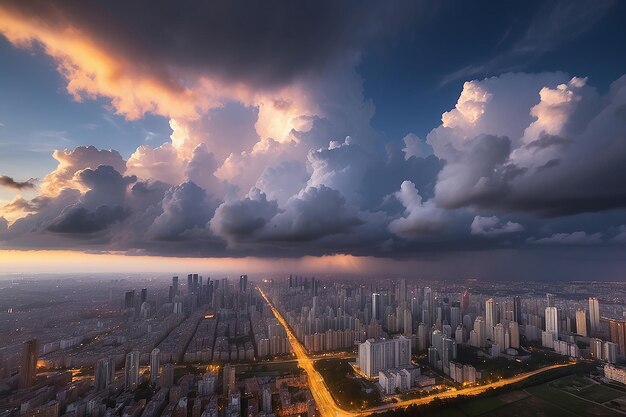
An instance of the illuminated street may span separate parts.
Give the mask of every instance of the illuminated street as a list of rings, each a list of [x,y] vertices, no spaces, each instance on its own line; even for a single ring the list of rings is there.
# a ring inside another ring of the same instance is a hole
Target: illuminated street
[[[314,367],[314,362],[307,354],[305,349],[295,336],[280,313],[262,290],[258,288],[261,294],[271,308],[276,318],[285,329],[293,351],[297,358],[299,366],[307,373],[310,388],[320,413],[322,417],[349,417],[364,416],[379,412],[416,405],[428,404],[436,398],[442,399],[455,397],[460,395],[467,396],[479,395],[492,388],[498,388],[510,384],[519,382],[538,374],[554,369],[571,365],[576,362],[564,364],[548,366],[540,369],[488,384],[456,390],[453,389],[445,392],[435,394],[425,397],[413,399],[395,403],[389,403],[358,412],[349,411],[341,409],[334,400],[321,375]]]

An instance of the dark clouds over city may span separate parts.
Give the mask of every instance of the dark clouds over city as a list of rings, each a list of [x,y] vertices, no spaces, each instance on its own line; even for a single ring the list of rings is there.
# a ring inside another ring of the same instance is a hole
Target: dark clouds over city
[[[502,263],[529,274],[536,271],[520,267],[529,260],[548,267],[582,252],[597,254],[603,265],[589,261],[585,273],[594,268],[613,277],[626,258],[626,81],[622,75],[626,61],[619,40],[624,30],[615,17],[625,10],[618,2],[531,2],[523,12],[482,1],[471,11],[447,2],[329,2],[196,3],[112,2],[5,2],[0,5],[0,33],[6,45],[0,52],[28,54],[45,62],[57,95],[70,106],[85,107],[85,116],[56,116],[50,126],[68,125],[63,132],[46,133],[19,144],[24,132],[12,127],[20,118],[9,109],[10,93],[0,111],[0,143],[23,150],[24,164],[0,164],[0,247],[6,249],[62,249],[165,256],[290,258],[336,254],[426,261],[441,264],[441,270],[476,270],[473,257],[498,259],[498,268],[484,268],[485,277],[502,273]],[[3,71],[3,76],[29,83],[17,64]],[[91,112],[100,112],[114,129],[91,123]],[[56,166],[44,173],[38,166],[52,155]],[[50,99],[34,88],[24,97]],[[27,116],[42,124],[49,115],[32,113]],[[445,37],[432,22],[449,23]],[[469,18],[481,24],[467,34]],[[564,268],[557,278],[577,272]],[[85,136],[70,128],[84,125]],[[480,29],[492,18],[494,25]]]

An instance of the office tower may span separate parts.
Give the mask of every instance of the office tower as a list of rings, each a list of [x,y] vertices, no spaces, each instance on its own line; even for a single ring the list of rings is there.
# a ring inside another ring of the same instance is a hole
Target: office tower
[[[140,351],[131,351],[126,355],[125,366],[125,389],[135,390],[139,382],[139,371]]]
[[[199,273],[198,275],[197,273],[192,275],[192,294],[198,294],[199,290]]]
[[[178,296],[179,292],[179,277],[177,276],[173,276],[172,280],[173,294],[174,297]]]
[[[160,363],[160,351],[158,348],[154,348],[151,353],[150,358],[150,382],[156,383],[159,375]]]
[[[294,286],[293,283],[293,278],[291,274],[289,276],[289,288],[292,288]]]
[[[25,341],[22,346],[20,371],[19,378],[19,388],[22,389],[31,387],[34,382],[36,374],[36,369],[38,357],[39,343],[37,339],[30,339],[32,340]]]
[[[372,318],[378,320],[380,323],[382,314],[381,296],[379,293],[373,293],[372,296]]]
[[[245,292],[247,291],[248,281],[248,276],[246,275],[241,275],[240,278],[239,288],[240,292]]]
[[[596,334],[600,329],[600,315],[598,297],[589,297],[589,308],[590,330],[591,334]]]
[[[429,327],[432,325],[434,312],[434,295],[430,287],[424,287],[424,298],[423,302],[422,309],[427,311],[426,316],[428,317],[423,318],[426,325]]]
[[[193,274],[188,274],[187,279],[187,293],[188,297],[190,297],[193,291],[193,284],[192,282],[193,278]]]
[[[230,392],[235,390],[236,386],[235,368],[228,363],[223,367],[223,394],[227,396]]]
[[[448,338],[442,338],[442,348],[441,353],[442,365],[445,367],[449,367],[451,361],[456,360],[457,353],[457,349],[455,340]]]
[[[174,299],[174,288],[173,286],[169,286],[168,302],[172,303]]]
[[[140,301],[140,305],[146,302],[147,302],[147,288],[142,288],[144,289],[141,289]]]
[[[545,312],[545,331],[554,335],[554,340],[558,339],[559,329],[558,311],[556,307],[546,307]]]
[[[468,291],[466,288],[461,297],[460,304],[461,315],[464,315],[468,313],[469,309],[470,296]]]
[[[620,320],[611,319],[609,322],[610,340],[617,345],[618,351],[621,355],[626,355],[626,321]]]
[[[473,330],[476,335],[476,347],[487,347],[487,336],[486,323],[482,316],[477,316],[474,322]]]
[[[486,307],[485,325],[486,331],[486,338],[493,341],[494,336],[493,335],[493,328],[496,323],[496,307],[493,298],[487,300],[485,305]]]
[[[113,358],[104,358],[100,359],[96,362],[95,373],[95,390],[98,391],[106,389],[110,386],[114,379],[115,368]]]
[[[125,292],[125,298],[124,305],[125,309],[130,309],[134,308],[134,296],[135,294],[134,290],[129,291]]]
[[[586,313],[584,309],[578,309],[576,312],[576,333],[582,336],[587,336],[587,322]]]
[[[547,307],[555,307],[555,295],[550,293],[547,293],[546,295]]]
[[[514,296],[513,299],[513,321],[515,321],[519,324],[522,324],[521,300],[522,299],[518,296]]]
[[[516,321],[513,321],[509,322],[509,327],[510,345],[512,348],[519,349],[520,347],[520,342],[519,325]]]
[[[394,368],[402,368],[411,365],[411,340],[401,335],[400,337],[392,339],[381,339],[379,340],[369,339],[359,345],[358,361],[360,369],[369,377],[377,376],[379,371]]]
[[[160,386],[164,388],[171,388],[174,384],[174,365],[171,363],[167,363],[162,366],[161,370],[160,381]]]

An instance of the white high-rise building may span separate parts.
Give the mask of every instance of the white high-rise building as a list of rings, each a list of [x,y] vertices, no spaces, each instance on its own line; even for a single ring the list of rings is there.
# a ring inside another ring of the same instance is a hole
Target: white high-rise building
[[[499,346],[499,350],[505,349],[506,345],[508,345],[508,341],[505,340],[505,335],[506,335],[504,326],[502,324],[498,323],[494,328],[494,342]]]
[[[587,336],[587,331],[586,314],[585,310],[579,308],[576,312],[576,333],[582,336]]]
[[[590,330],[592,334],[599,332],[600,327],[600,315],[598,297],[589,297],[589,308]]]
[[[150,358],[150,382],[156,383],[158,379],[160,366],[160,351],[158,348],[154,348],[151,353]]]
[[[496,323],[496,310],[494,300],[491,298],[486,301],[486,315],[485,319],[486,333],[486,338],[487,338],[493,341],[494,339],[493,329]]]
[[[393,339],[383,339],[379,340],[369,339],[359,345],[359,352],[358,359],[360,369],[369,377],[377,377],[380,370],[386,370],[392,368],[402,368],[411,364],[411,339],[401,336]]]
[[[554,335],[554,339],[558,339],[558,328],[559,326],[558,311],[556,307],[546,307],[545,312],[545,331]]]

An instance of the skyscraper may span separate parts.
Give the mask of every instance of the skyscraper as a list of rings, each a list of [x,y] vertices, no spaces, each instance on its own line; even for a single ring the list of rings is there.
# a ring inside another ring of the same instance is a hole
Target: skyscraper
[[[547,307],[555,307],[555,295],[550,293],[547,293],[546,295]]]
[[[496,323],[496,307],[493,298],[491,298],[486,301],[485,309],[486,308],[485,326],[486,328],[486,338],[494,341],[493,329]]]
[[[19,382],[19,387],[20,389],[32,387],[36,374],[36,367],[38,358],[39,344],[38,339],[32,339],[24,342],[22,346],[22,351]]]
[[[520,324],[522,323],[521,302],[521,298],[518,296],[514,296],[513,299],[513,320]]]
[[[240,278],[240,292],[245,292],[247,291],[248,281],[248,276],[246,275],[241,275]]]
[[[372,293],[372,318],[378,320],[380,323],[382,313],[381,296],[379,293]]]
[[[150,358],[150,382],[156,383],[159,375],[160,361],[160,351],[158,348],[154,348],[151,353]]]
[[[582,336],[587,336],[587,322],[586,313],[584,309],[578,309],[576,312],[576,333]]]
[[[398,304],[402,306],[406,301],[407,299],[407,280],[403,278],[401,280],[400,278],[399,289],[399,297]]]
[[[179,290],[179,277],[177,276],[173,276],[172,281],[173,295],[175,298],[178,294]]]
[[[115,368],[113,358],[103,358],[96,361],[95,374],[95,379],[94,383],[96,391],[107,389],[114,379]]]
[[[126,355],[125,366],[124,373],[125,371],[125,388],[132,390],[136,389],[139,381],[139,371],[140,351],[131,351]]]
[[[469,305],[470,297],[469,293],[467,289],[466,288],[461,297],[460,304],[461,315],[466,315],[469,310]]]
[[[558,339],[559,329],[558,311],[556,307],[546,307],[545,312],[545,331],[554,334],[554,339]]]
[[[141,300],[140,301],[140,305],[147,301],[147,288],[143,288],[141,291],[141,297],[140,295]]]
[[[599,303],[597,297],[589,297],[589,308],[590,330],[593,335],[598,332],[600,328],[600,320]]]
[[[134,298],[135,294],[134,290],[130,290],[132,291],[127,291],[125,294],[124,308],[126,309],[130,309],[134,308]]]

